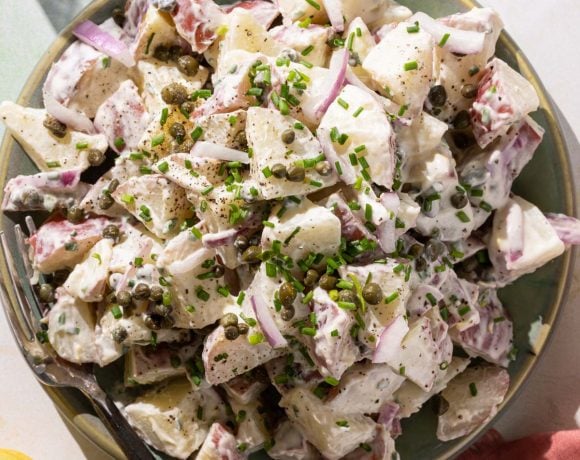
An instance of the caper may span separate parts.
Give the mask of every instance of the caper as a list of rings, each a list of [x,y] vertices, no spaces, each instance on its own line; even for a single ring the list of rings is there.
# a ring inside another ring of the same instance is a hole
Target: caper
[[[479,266],[479,264],[476,257],[470,257],[460,262],[460,267],[464,272],[468,273],[476,270]]]
[[[475,98],[477,94],[477,88],[475,85],[471,84],[464,84],[461,89],[461,93],[464,98],[471,99]]]
[[[240,335],[246,335],[249,331],[249,326],[245,323],[239,323],[238,326],[238,331]]]
[[[185,129],[182,123],[177,122],[172,124],[169,130],[169,133],[171,136],[179,141],[184,139],[186,134]]]
[[[25,206],[29,208],[36,208],[40,206],[41,206],[43,200],[38,192],[34,190],[30,190],[32,191],[25,191],[22,196],[22,201]]]
[[[297,291],[295,287],[289,282],[285,282],[280,286],[279,293],[279,297],[280,301],[285,307],[289,307],[293,304],[295,300],[297,295]]]
[[[117,188],[119,185],[119,180],[115,178],[116,179],[112,179],[109,183],[107,189],[110,192],[108,193],[113,193]]]
[[[234,243],[234,247],[239,250],[243,251],[248,248],[249,242],[248,244],[248,240],[246,236],[240,235],[235,239]]]
[[[153,301],[158,302],[162,301],[164,292],[163,288],[160,286],[155,285],[150,287],[150,299]]]
[[[170,58],[170,54],[169,49],[167,46],[163,45],[159,45],[157,46],[156,46],[153,52],[153,57],[164,62],[167,62]]]
[[[434,261],[440,257],[445,251],[446,246],[442,242],[434,240],[429,240],[425,247],[425,253],[428,258],[432,261]]]
[[[333,276],[328,274],[325,274],[320,277],[319,284],[319,286],[323,289],[327,291],[333,290],[337,282],[337,278]]]
[[[93,166],[98,166],[102,164],[103,163],[105,159],[105,155],[104,153],[97,149],[89,149],[87,152],[87,159],[90,165]]]
[[[227,340],[236,340],[239,336],[239,332],[238,327],[234,326],[229,326],[224,329],[224,334]]]
[[[368,283],[363,287],[362,294],[363,297],[366,302],[372,305],[376,305],[380,303],[383,297],[383,293],[381,287],[376,283]]]
[[[441,85],[436,85],[430,88],[428,96],[429,102],[435,107],[440,107],[444,105],[447,99],[447,94],[445,88]]]
[[[465,110],[461,110],[455,117],[452,122],[453,126],[457,129],[464,129],[469,127],[470,125],[470,118],[469,113]]]
[[[144,315],[143,320],[146,327],[150,329],[155,330],[161,329],[162,326],[164,322],[164,318],[162,316],[155,314],[146,314],[148,315]]]
[[[318,173],[322,176],[327,176],[331,174],[332,170],[332,169],[329,162],[327,161],[320,161],[322,162],[317,163],[315,168]]]
[[[172,152],[175,153],[189,153],[192,149],[194,145],[194,143],[192,139],[186,137],[185,139],[175,140],[172,141],[170,147]]]
[[[173,45],[168,48],[168,51],[169,59],[173,61],[176,61],[183,55],[184,51],[182,47],[178,45]]]
[[[71,206],[67,211],[67,218],[71,223],[76,224],[82,221],[84,217],[84,211],[80,208],[77,206]]]
[[[170,305],[166,305],[162,303],[155,303],[152,310],[155,314],[157,314],[163,317],[168,317],[171,313],[173,309],[174,308]]]
[[[416,244],[411,245],[409,249],[408,248],[408,253],[411,257],[416,258],[422,255],[424,251],[424,247],[420,244],[418,243],[414,243]]]
[[[109,224],[103,229],[102,234],[103,237],[115,240],[119,238],[120,232],[119,227],[115,225],[111,224]]]
[[[468,199],[465,193],[461,192],[457,192],[451,196],[450,201],[453,207],[457,209],[461,209],[465,207],[468,203]]]
[[[124,307],[127,307],[131,305],[132,300],[132,296],[130,292],[126,290],[121,290],[120,292],[116,294],[116,300],[118,304]]]
[[[98,204],[99,208],[104,210],[108,209],[113,206],[114,202],[114,200],[108,193],[106,194],[101,194],[98,200]]]
[[[220,320],[220,325],[224,327],[225,328],[232,326],[237,326],[238,324],[238,318],[236,314],[232,313],[226,313]]]
[[[119,27],[123,27],[123,26],[125,22],[125,18],[124,9],[122,8],[114,8],[112,12],[112,17],[114,21]]]
[[[177,65],[180,71],[184,74],[188,76],[194,76],[198,73],[199,67],[199,63],[196,59],[189,55],[185,55],[180,57],[179,57],[177,61]]]
[[[287,169],[285,165],[278,163],[277,163],[272,166],[271,171],[273,175],[277,178],[281,179],[285,177],[286,177]]]
[[[292,182],[300,182],[304,180],[305,176],[305,170],[303,167],[295,165],[291,165],[287,170],[286,176],[287,180],[291,181]]]
[[[172,83],[162,88],[161,94],[163,101],[168,104],[176,104],[178,105],[184,103],[188,99],[188,95],[187,90],[184,86],[178,83]]]
[[[357,303],[358,303],[358,299],[356,294],[352,291],[347,289],[344,289],[339,292],[338,300],[342,302]]]
[[[50,303],[54,301],[54,289],[52,285],[44,283],[40,285],[39,291],[38,295],[41,302],[46,303]]]
[[[253,263],[260,262],[260,257],[262,253],[261,247],[257,246],[250,246],[244,251],[242,255],[242,259],[244,262]]]
[[[420,257],[415,260],[415,267],[416,271],[421,272],[426,270],[428,265],[426,260],[424,257]]]
[[[62,138],[66,135],[66,131],[67,129],[66,125],[61,122],[51,115],[47,115],[43,122],[43,126],[52,133],[55,137]]]
[[[280,314],[282,319],[285,321],[290,321],[295,315],[295,310],[293,306],[289,307],[287,307],[282,309]]]
[[[128,336],[128,333],[126,329],[122,326],[117,326],[112,332],[112,337],[115,342],[119,344],[126,340]]]
[[[138,283],[133,290],[133,297],[138,300],[144,300],[150,297],[150,289],[148,285],[144,283]]]
[[[290,144],[294,142],[296,135],[295,136],[295,131],[292,129],[287,129],[282,132],[281,138],[284,144]]]
[[[215,278],[219,278],[225,275],[225,267],[222,265],[216,265],[213,269],[213,274]]]
[[[235,140],[235,142],[239,147],[241,150],[246,151],[248,147],[247,137],[245,131],[241,131],[236,135]]]
[[[183,112],[187,114],[191,114],[195,109],[195,103],[191,101],[187,100],[180,105],[180,109],[182,113]]]
[[[311,287],[315,285],[319,278],[319,274],[316,270],[312,269],[309,269],[306,273],[304,279],[304,284],[309,287]]]

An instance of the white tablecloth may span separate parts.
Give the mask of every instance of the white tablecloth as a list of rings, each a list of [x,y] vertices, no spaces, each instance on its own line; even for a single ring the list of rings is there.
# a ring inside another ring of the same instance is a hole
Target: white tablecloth
[[[483,4],[494,7],[501,13],[507,29],[531,61],[552,97],[572,128],[571,138],[580,136],[580,99],[577,81],[580,74],[580,60],[577,48],[580,44],[580,7],[576,0],[480,0]],[[74,431],[70,431],[41,387],[33,378],[13,343],[4,316],[0,315],[0,447],[20,450],[35,459],[75,460],[85,458],[97,460],[107,458]],[[495,427],[509,439],[535,432],[571,428],[576,427],[575,416],[580,405],[580,391],[578,385],[580,378],[580,316],[575,312],[580,296],[580,262],[576,263],[575,286],[561,315],[555,335],[526,387],[507,413],[500,418]],[[52,21],[57,27],[63,25],[64,9],[77,12],[88,0],[0,0],[0,100],[15,99],[29,73],[55,35],[54,27],[40,5],[53,12]],[[574,141],[572,155],[576,184],[580,184],[580,149]],[[47,8],[49,4],[58,5],[59,10]]]

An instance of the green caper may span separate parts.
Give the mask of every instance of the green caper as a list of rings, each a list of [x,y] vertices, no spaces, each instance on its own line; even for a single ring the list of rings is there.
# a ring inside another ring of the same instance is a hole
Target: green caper
[[[294,302],[297,295],[297,291],[295,287],[289,282],[285,282],[280,286],[279,291],[279,297],[280,301],[283,305],[287,307],[291,306]]]
[[[122,8],[114,8],[112,12],[112,17],[114,21],[119,27],[123,27],[123,26],[125,22],[125,16],[124,9]]]
[[[170,58],[170,54],[169,49],[167,46],[163,45],[159,45],[157,46],[156,46],[153,52],[153,57],[164,62],[167,62]]]
[[[441,85],[436,85],[431,87],[428,95],[429,102],[435,107],[440,107],[444,105],[447,100],[447,94],[445,88]]]
[[[423,245],[419,244],[420,243],[416,243],[412,245],[411,245],[409,249],[408,250],[408,255],[414,258],[416,258],[422,255],[424,251]]]
[[[248,149],[248,145],[247,138],[245,131],[240,131],[236,136],[235,138],[235,142],[239,147],[240,150],[245,151]]]
[[[178,58],[177,63],[178,69],[184,74],[188,76],[194,76],[198,73],[199,67],[199,63],[196,59],[189,55],[185,55]]]
[[[155,303],[152,310],[155,314],[157,314],[165,318],[166,317],[170,315],[173,309],[174,308],[170,305],[166,305],[162,303]]]
[[[187,100],[180,105],[180,108],[181,112],[185,112],[187,114],[191,114],[195,109],[195,103],[191,101]]]
[[[421,272],[425,271],[426,270],[428,265],[426,260],[424,257],[420,257],[415,260],[415,267],[416,271]]]
[[[23,204],[29,208],[36,208],[42,205],[42,198],[38,192],[34,190],[30,190],[32,191],[25,191],[22,196],[22,200]]]
[[[132,296],[130,292],[126,290],[121,290],[116,295],[116,300],[118,304],[124,307],[127,307],[131,305],[132,300]]]
[[[119,238],[120,232],[119,227],[113,224],[109,224],[103,229],[102,234],[103,237],[115,240]]]
[[[46,303],[50,303],[54,301],[54,289],[52,285],[44,283],[40,285],[39,291],[38,295],[41,302]]]
[[[138,300],[144,300],[148,298],[149,298],[151,291],[148,285],[144,283],[138,283],[133,290],[133,297]]]
[[[289,307],[287,307],[282,309],[280,313],[281,317],[284,321],[290,321],[295,315],[295,310],[293,306]]]
[[[383,293],[381,287],[376,283],[370,283],[367,284],[363,287],[362,294],[363,297],[366,302],[372,305],[376,305],[380,303],[383,297]]]
[[[119,344],[126,340],[128,336],[128,333],[126,329],[122,326],[117,326],[112,332],[112,337],[115,342]]]
[[[150,287],[150,299],[155,302],[158,302],[162,301],[164,292],[163,288],[160,286],[155,285]]]
[[[91,166],[98,166],[102,164],[104,162],[105,158],[105,154],[99,150],[97,149],[89,149],[87,152],[87,157],[88,161]]]
[[[186,134],[185,129],[182,123],[175,122],[177,123],[173,123],[169,129],[169,134],[174,138],[178,140],[184,138]]]
[[[188,153],[193,149],[194,143],[192,139],[186,137],[185,139],[178,139],[180,140],[175,139],[171,142],[170,147],[172,153]]]
[[[281,138],[284,144],[290,144],[294,142],[296,135],[295,136],[295,131],[291,129],[287,129],[282,132]]]
[[[168,104],[183,104],[188,98],[188,93],[186,88],[182,85],[178,83],[172,83],[162,88],[161,94],[163,101]]]
[[[292,182],[300,182],[304,180],[305,176],[305,170],[303,167],[295,165],[291,165],[287,170],[286,176],[287,180],[291,181]]]
[[[152,330],[156,330],[161,329],[162,326],[164,322],[164,318],[162,316],[154,314],[146,314],[143,318],[144,323],[146,327]]]
[[[74,224],[80,223],[83,220],[84,216],[84,211],[80,208],[75,205],[68,208],[67,213],[67,220]]]
[[[238,331],[240,335],[246,335],[249,331],[249,326],[245,323],[239,323],[238,326]]]
[[[108,209],[113,206],[114,202],[114,200],[111,196],[111,195],[107,193],[108,194],[101,194],[98,199],[98,204],[99,208],[104,210]]]
[[[183,55],[184,51],[182,47],[178,45],[173,45],[168,48],[168,51],[169,59],[173,61],[176,61]]]
[[[328,274],[325,274],[320,277],[319,284],[320,287],[325,290],[328,291],[332,290],[336,286],[337,280],[337,278],[333,276]]]
[[[240,235],[235,239],[234,243],[234,247],[239,250],[243,251],[248,248],[249,243],[247,237]]]
[[[260,259],[262,252],[261,248],[258,246],[250,246],[244,251],[242,255],[242,259],[244,262],[253,263],[260,262]]]
[[[43,126],[52,133],[55,137],[62,138],[66,135],[67,126],[52,116],[47,114],[43,122]]]
[[[461,209],[465,207],[468,203],[468,199],[465,193],[461,192],[457,192],[451,196],[450,201],[453,207],[457,209]]]
[[[445,252],[446,246],[441,242],[433,239],[428,241],[425,247],[425,253],[428,258],[432,261],[434,261],[440,257]]]
[[[109,193],[113,193],[117,188],[119,185],[119,180],[115,178],[110,181],[107,187],[107,189]]]
[[[311,287],[315,285],[319,278],[319,274],[316,270],[312,269],[309,269],[306,273],[304,279],[304,284],[309,287]]]
[[[477,86],[476,86],[472,84],[466,84],[462,86],[461,91],[462,96],[467,99],[472,99],[476,97],[477,93]]]
[[[457,129],[465,129],[469,127],[471,122],[470,123],[470,118],[469,113],[465,110],[461,110],[455,117],[452,122],[453,126]]]
[[[353,291],[347,289],[339,291],[339,295],[338,300],[342,302],[358,303],[358,299],[356,295]]]
[[[224,334],[227,340],[235,340],[240,336],[238,327],[234,326],[229,326],[224,329]]]
[[[285,165],[278,163],[277,163],[272,166],[271,171],[274,176],[275,177],[281,179],[285,177],[286,177],[287,169]]]
[[[317,163],[315,168],[316,172],[322,176],[327,176],[331,174],[332,170],[330,163],[327,161],[322,161],[318,163]]]
[[[224,328],[232,326],[237,326],[238,324],[238,318],[236,314],[232,313],[226,313],[220,320],[220,325],[224,327]]]
[[[216,265],[213,269],[213,274],[215,278],[219,278],[225,275],[225,267],[222,265]]]

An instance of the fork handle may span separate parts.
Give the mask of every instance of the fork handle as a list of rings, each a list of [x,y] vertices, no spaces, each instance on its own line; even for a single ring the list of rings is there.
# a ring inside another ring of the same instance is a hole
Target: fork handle
[[[121,449],[129,460],[156,460],[156,458],[128,422],[119,410],[112,399],[107,394],[102,398],[91,397],[94,407],[101,420],[106,424],[109,431]]]

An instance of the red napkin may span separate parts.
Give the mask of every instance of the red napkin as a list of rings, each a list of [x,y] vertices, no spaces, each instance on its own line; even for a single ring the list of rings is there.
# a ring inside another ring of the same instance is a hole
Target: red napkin
[[[496,430],[490,430],[475,444],[459,456],[457,460],[541,460],[575,460],[580,459],[580,430],[562,431],[536,434],[517,440],[506,442]]]

